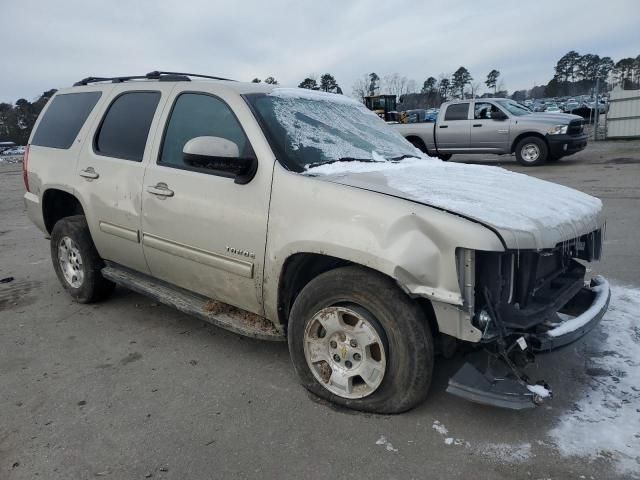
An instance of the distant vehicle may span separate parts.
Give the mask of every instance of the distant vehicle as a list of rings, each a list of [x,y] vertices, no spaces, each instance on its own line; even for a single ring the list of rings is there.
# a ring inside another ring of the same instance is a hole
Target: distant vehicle
[[[396,115],[394,115],[397,105],[396,95],[376,95],[374,96],[368,96],[364,98],[366,107],[370,110],[374,111],[378,116],[387,121],[397,121]]]
[[[1,154],[6,156],[15,155],[24,155],[25,151],[25,147],[24,146],[20,146],[20,147],[5,149]]]
[[[395,124],[390,126],[398,131],[417,148],[426,153],[447,160],[454,154],[515,154],[518,162],[526,166],[540,165],[549,160],[556,160],[584,149],[587,144],[587,136],[584,132],[584,119],[575,115],[535,113],[513,100],[492,98],[449,102],[442,105],[435,124]]]
[[[545,111],[547,113],[563,113],[561,109],[556,105],[548,105]]]
[[[570,101],[568,102],[567,102],[564,108],[564,112],[567,113],[571,113],[575,110],[581,107],[580,103],[579,103],[575,101]]]

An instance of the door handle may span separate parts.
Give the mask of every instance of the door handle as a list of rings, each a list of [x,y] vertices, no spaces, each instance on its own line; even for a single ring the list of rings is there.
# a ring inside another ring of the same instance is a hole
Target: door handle
[[[440,125],[439,128],[448,128],[448,125]]]
[[[482,124],[473,124],[473,127],[482,127]]]
[[[88,167],[85,169],[80,171],[79,174],[82,177],[88,179],[95,179],[99,178],[99,174],[95,171],[93,167]]]
[[[157,196],[164,197],[172,197],[175,192],[169,189],[166,183],[161,182],[153,186],[147,186],[146,189],[147,192]]]

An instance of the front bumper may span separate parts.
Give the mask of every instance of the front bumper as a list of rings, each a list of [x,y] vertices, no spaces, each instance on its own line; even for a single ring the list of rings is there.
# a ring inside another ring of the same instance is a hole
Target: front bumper
[[[516,353],[521,359],[527,355],[532,358],[534,352],[549,351],[569,344],[582,337],[597,325],[607,310],[610,299],[610,285],[603,277],[599,276],[592,279],[590,286],[582,288],[558,313],[558,322],[548,322],[543,326],[545,330],[521,335],[517,339],[509,338],[510,346],[500,356],[493,352],[487,356],[477,358],[464,364],[449,381],[447,392],[476,403],[517,410],[531,408],[542,403],[544,399],[551,397],[551,388],[542,381],[531,383],[525,374],[519,371],[512,360]]]
[[[539,352],[552,350],[569,344],[580,338],[594,328],[604,315],[609,305],[611,292],[609,284],[603,276],[592,278],[590,287],[585,287],[578,292],[567,305],[562,308],[563,315],[557,318],[561,321],[551,325],[549,329],[544,332],[532,335],[530,341],[534,351]]]
[[[551,156],[558,158],[573,154],[586,148],[588,141],[588,134],[574,135],[560,134],[562,135],[547,135],[547,139],[549,146]]]

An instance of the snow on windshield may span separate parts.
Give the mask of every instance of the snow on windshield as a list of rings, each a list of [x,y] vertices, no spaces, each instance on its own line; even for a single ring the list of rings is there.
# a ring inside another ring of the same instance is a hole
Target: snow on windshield
[[[576,190],[497,167],[451,163],[428,157],[428,160],[408,158],[399,162],[363,163],[358,162],[325,164],[309,169],[306,173],[310,175],[332,175],[336,181],[348,183],[362,173],[376,174],[376,178],[368,177],[371,189],[392,189],[406,198],[461,214],[492,225],[496,227],[527,232],[538,232],[546,230],[556,230],[563,239],[575,238],[579,231],[590,231],[599,227],[599,215],[602,209],[602,203],[599,199]]]
[[[401,135],[390,127],[374,113],[358,102],[345,96],[301,89],[287,88],[276,88],[268,96],[276,120],[285,130],[288,142],[288,150],[300,166],[326,162],[346,158],[376,161],[373,153],[383,160],[405,156],[427,157],[405,140]]]

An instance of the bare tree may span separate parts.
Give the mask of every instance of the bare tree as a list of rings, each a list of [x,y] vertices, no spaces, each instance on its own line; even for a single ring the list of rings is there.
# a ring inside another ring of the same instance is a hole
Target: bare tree
[[[352,86],[352,92],[353,96],[363,102],[365,97],[369,94],[370,79],[369,74],[364,74],[360,79],[356,80]]]

